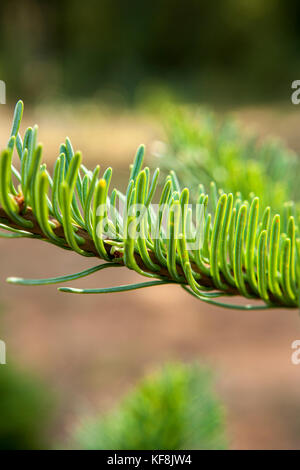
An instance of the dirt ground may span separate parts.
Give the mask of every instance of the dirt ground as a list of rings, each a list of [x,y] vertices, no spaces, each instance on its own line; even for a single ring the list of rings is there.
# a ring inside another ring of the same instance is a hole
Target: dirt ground
[[[13,360],[38,373],[59,398],[61,404],[55,440],[64,440],[81,413],[92,410],[104,410],[112,406],[125,391],[148,371],[157,365],[169,360],[198,361],[208,364],[215,370],[217,389],[227,409],[228,433],[232,449],[300,449],[300,367],[291,363],[291,343],[300,337],[300,320],[298,311],[280,310],[249,312],[235,311],[209,307],[193,298],[176,286],[163,286],[126,293],[97,296],[82,296],[58,293],[55,286],[35,287],[12,286],[5,283],[5,277],[13,275],[35,278],[76,272],[97,262],[35,240],[6,240],[0,239],[0,258],[1,338],[7,342],[7,361]],[[119,121],[107,123],[104,132],[101,121],[94,129],[99,137],[99,160],[112,157],[108,150],[113,140],[116,164],[124,169],[130,162],[136,146],[142,141],[148,142],[161,136],[161,130],[145,118],[131,117],[129,129],[124,128],[124,122],[128,126],[128,118],[124,117]],[[259,127],[257,115],[247,109],[241,118],[259,128],[285,137],[292,147],[298,150],[299,142],[296,130],[299,126],[300,113],[287,116],[286,130],[294,126],[293,136],[280,131],[284,122],[271,112],[264,114],[263,124]],[[96,287],[127,283],[138,279],[138,275],[122,267],[98,273],[86,279],[72,283],[73,286]],[[88,152],[92,134],[85,137],[79,131],[79,125],[69,120],[54,124],[51,131],[51,145],[56,148],[65,134],[74,135],[77,146]],[[114,143],[118,135],[123,135],[125,151],[123,147]],[[98,150],[94,148],[90,151],[91,161],[96,158]],[[100,138],[110,130],[112,135],[112,140]],[[7,126],[6,121],[1,127],[1,142]]]

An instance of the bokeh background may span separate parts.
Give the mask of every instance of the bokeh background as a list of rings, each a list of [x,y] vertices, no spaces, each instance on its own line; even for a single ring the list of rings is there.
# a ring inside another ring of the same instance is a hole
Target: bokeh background
[[[201,106],[223,118],[228,113],[240,121],[242,128],[255,130],[260,138],[274,134],[296,153],[300,152],[300,107],[291,104],[291,82],[299,78],[300,4],[295,1],[230,0],[210,2],[191,0],[176,2],[169,0],[142,2],[134,0],[130,2],[102,0],[73,1],[2,0],[0,7],[0,77],[7,85],[7,104],[0,107],[0,147],[6,144],[15,101],[21,97],[25,103],[24,127],[38,122],[40,129],[40,139],[45,145],[44,157],[50,167],[58,154],[59,145],[68,134],[76,148],[82,150],[86,165],[113,166],[115,184],[124,184],[136,147],[143,142],[147,147],[148,164],[153,164],[152,149],[155,141],[166,141],[167,114],[165,110],[169,105],[188,108]],[[82,413],[109,410],[129,388],[154,367],[170,360],[199,361],[209,365],[216,373],[216,388],[227,409],[227,431],[231,449],[300,448],[300,367],[291,364],[291,343],[300,337],[299,312],[284,310],[246,313],[207,307],[176,287],[162,287],[106,296],[75,296],[58,293],[54,286],[31,288],[16,287],[5,284],[5,277],[12,275],[35,278],[75,272],[87,267],[87,259],[33,240],[0,240],[0,294],[1,304],[0,339],[6,340],[8,365],[0,367],[0,376],[6,368],[14,367],[32,375],[32,386],[41,399],[41,415],[32,416],[32,426],[45,436],[46,446],[64,445]],[[73,284],[94,287],[122,284],[137,280],[138,276],[124,268],[116,273],[105,272]],[[22,382],[19,386],[14,414],[19,417],[26,386]]]

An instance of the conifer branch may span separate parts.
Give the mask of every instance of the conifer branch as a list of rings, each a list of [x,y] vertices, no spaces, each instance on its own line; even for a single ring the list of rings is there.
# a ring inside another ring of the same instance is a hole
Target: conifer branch
[[[240,194],[226,194],[212,183],[208,195],[200,183],[194,199],[197,203],[195,212],[189,205],[190,196],[188,188],[181,189],[174,170],[165,179],[157,208],[152,201],[158,185],[159,169],[155,171],[151,179],[149,168],[143,168],[144,147],[140,145],[132,166],[126,193],[122,194],[116,187],[109,193],[112,169],[108,168],[99,179],[100,170],[98,166],[91,172],[82,164],[80,152],[74,152],[69,138],[61,145],[52,176],[48,173],[46,165],[42,161],[42,147],[37,140],[37,127],[28,128],[22,141],[19,130],[24,104],[20,100],[16,106],[10,140],[0,156],[0,219],[1,237],[32,237],[47,241],[62,248],[72,250],[83,256],[100,258],[107,263],[72,275],[40,280],[8,279],[12,284],[37,285],[64,282],[86,276],[108,267],[124,266],[152,279],[150,282],[104,289],[84,289],[60,288],[63,292],[80,293],[103,293],[129,290],[169,283],[177,283],[195,297],[208,303],[230,308],[259,309],[274,307],[297,307],[299,299],[300,265],[300,243],[297,214],[293,204],[288,204],[289,214],[284,219],[268,207],[261,210],[259,198],[253,194],[245,201]],[[252,305],[240,306],[227,304],[215,299],[234,295],[263,300],[263,305]],[[20,174],[11,162],[16,149],[20,162]]]

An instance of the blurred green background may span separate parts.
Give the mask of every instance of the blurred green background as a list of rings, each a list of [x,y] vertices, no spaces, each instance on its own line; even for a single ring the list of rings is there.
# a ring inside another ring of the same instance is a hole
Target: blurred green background
[[[113,100],[121,99],[130,104],[134,103],[139,92],[152,87],[163,87],[190,101],[198,100],[239,104],[255,101],[286,100],[289,93],[289,85],[297,76],[300,63],[299,51],[300,41],[300,5],[298,1],[270,0],[219,0],[212,2],[197,0],[174,1],[170,0],[155,0],[143,2],[136,0],[125,2],[121,0],[90,0],[83,2],[79,0],[2,0],[0,8],[0,77],[8,83],[8,97],[14,101],[21,95],[27,102],[65,97],[74,99],[107,95]]]
[[[174,1],[68,0],[0,0],[0,79],[6,82],[7,106],[0,105],[0,148],[6,145],[15,102],[20,98],[26,103],[22,133],[27,125],[39,124],[40,139],[44,144],[44,159],[50,169],[67,134],[71,137],[75,149],[82,150],[85,165],[93,167],[99,163],[103,169],[108,165],[114,168],[113,185],[122,185],[128,178],[128,167],[139,144],[146,143],[148,165],[177,168],[180,176],[190,187],[213,178],[227,190],[257,191],[264,199],[264,203],[274,202],[276,209],[291,197],[299,201],[298,183],[300,142],[300,108],[291,104],[291,82],[300,78],[300,2],[273,0]],[[167,362],[202,362],[217,371],[215,389],[226,409],[226,442],[233,449],[274,448],[300,448],[300,371],[290,362],[291,342],[300,337],[300,324],[297,314],[285,310],[245,313],[206,307],[174,286],[101,297],[93,296],[76,298],[58,293],[52,285],[35,288],[16,287],[5,283],[6,276],[17,275],[32,278],[56,276],[87,269],[87,259],[33,240],[6,240],[0,239],[0,298],[3,305],[0,320],[0,338],[7,343],[8,364],[0,367],[0,423],[0,447],[39,448],[65,446],[82,416],[99,416],[90,430],[91,436],[105,420],[115,426],[114,410],[123,410],[122,399],[149,373]],[[79,287],[100,287],[137,282],[138,276],[128,270],[120,270],[117,275],[95,276],[74,283]],[[261,139],[274,134],[279,140],[263,143]],[[274,158],[284,163],[285,167],[273,165]],[[123,439],[123,428],[112,437]],[[165,404],[163,392],[157,403]],[[82,440],[77,446],[88,447]],[[94,446],[100,445],[96,434]]]

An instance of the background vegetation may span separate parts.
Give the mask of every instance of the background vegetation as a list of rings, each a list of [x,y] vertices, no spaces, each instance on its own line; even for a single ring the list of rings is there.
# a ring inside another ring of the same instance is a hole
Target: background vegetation
[[[0,380],[0,450],[19,450],[46,449],[50,444],[50,429],[54,422],[54,399],[44,386],[34,377],[10,364],[8,367],[1,367]]]
[[[229,116],[221,118],[209,110],[190,108],[179,108],[175,106],[169,106],[164,117],[166,125],[166,139],[164,143],[157,143],[152,152],[155,156],[160,158],[159,164],[167,173],[170,168],[174,169],[182,182],[196,192],[199,182],[205,185],[207,191],[211,181],[215,181],[217,188],[221,188],[226,192],[241,193],[242,197],[247,199],[253,193],[260,198],[263,208],[270,205],[273,211],[283,212],[284,204],[292,201],[299,202],[300,194],[298,179],[300,167],[300,161],[296,153],[287,148],[282,141],[274,136],[263,139],[255,132],[250,132],[242,128],[236,120]],[[154,165],[159,162],[155,158]]]
[[[287,84],[296,79],[299,68],[299,55],[300,35],[299,30],[300,2],[279,0],[267,1],[226,0],[211,2],[192,0],[176,2],[169,0],[137,1],[107,0],[82,2],[78,0],[2,0],[0,8],[0,75],[9,85],[8,90],[9,96],[14,102],[18,96],[29,101],[66,96],[75,99],[86,97],[94,98],[106,95],[113,100],[122,99],[132,104],[136,95],[152,87],[164,87],[190,100],[201,99],[207,101],[234,103],[279,99],[286,100],[289,92]]]
[[[213,390],[210,371],[196,364],[188,365],[172,363],[167,365],[148,376],[142,381],[125,397],[117,408],[104,416],[92,417],[83,421],[74,436],[75,448],[93,449],[146,450],[160,449],[164,450],[195,449],[222,449],[226,447],[224,410]]]

